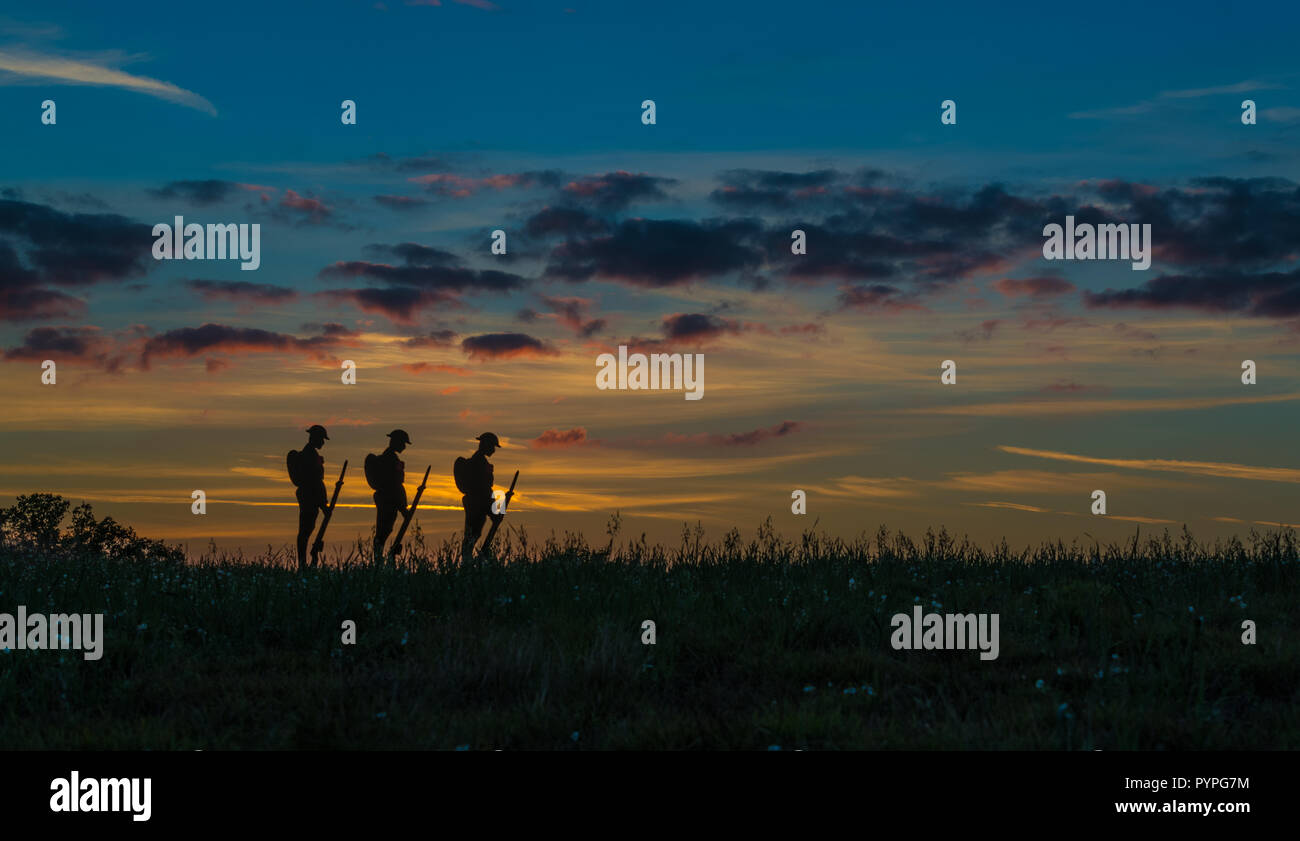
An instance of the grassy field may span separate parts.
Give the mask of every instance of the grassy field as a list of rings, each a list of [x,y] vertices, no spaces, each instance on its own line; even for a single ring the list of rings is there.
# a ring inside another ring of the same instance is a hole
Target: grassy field
[[[610,543],[598,552],[574,535],[537,545],[515,536],[497,560],[460,565],[455,546],[419,547],[408,564],[379,569],[337,557],[325,568],[299,573],[279,558],[181,557],[146,542],[87,540],[84,520],[80,539],[63,534],[24,544],[11,527],[0,555],[0,611],[105,613],[105,655],[86,662],[78,651],[11,651],[0,656],[0,748],[182,749],[333,748],[540,749],[889,749],[908,748],[1159,749],[1300,748],[1300,638],[1297,634],[1297,539],[1289,529],[1207,547],[1166,534],[1120,546],[979,547],[938,533],[916,542],[884,530],[848,542],[808,533],[789,543],[764,524],[748,542],[735,530],[711,545],[696,527],[672,550],[619,540],[612,520]],[[928,611],[1000,613],[1000,658],[981,662],[977,651],[897,651],[890,648],[890,617],[919,603]],[[1258,625],[1258,644],[1241,644],[1243,619]],[[344,620],[357,622],[357,644],[340,643]],[[642,645],[641,622],[656,622],[657,644]]]

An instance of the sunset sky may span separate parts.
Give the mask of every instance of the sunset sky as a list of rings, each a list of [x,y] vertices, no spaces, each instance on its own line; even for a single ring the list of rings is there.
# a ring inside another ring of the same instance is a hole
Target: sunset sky
[[[256,550],[292,543],[297,519],[283,456],[324,423],[327,485],[350,459],[331,542],[367,538],[375,518],[360,464],[396,426],[409,431],[408,488],[433,464],[419,524],[438,539],[462,528],[450,465],[490,429],[507,443],[493,458],[499,484],[522,471],[509,522],[538,538],[572,529],[603,543],[608,515],[621,510],[626,534],[674,542],[686,520],[718,538],[734,525],[747,535],[769,514],[788,536],[811,526],[848,538],[883,523],[916,534],[940,525],[978,540],[1111,539],[1168,527],[1212,538],[1295,521],[1300,469],[1295,442],[1300,403],[1300,75],[1294,62],[1297,10],[1278,5],[1269,21],[1217,4],[1124,7],[1123,20],[1087,19],[1074,7],[875,8],[853,4],[386,1],[285,7],[237,2],[204,9],[52,2],[0,21],[0,386],[0,505],[37,490],[85,501],[153,538]],[[596,357],[620,346],[705,355],[704,394],[596,390]],[[1151,225],[1155,255],[1147,272],[1122,261],[1045,261],[1042,228],[1066,219]],[[180,215],[188,222],[261,224],[261,268],[242,272],[237,261],[154,261],[152,227]],[[1093,490],[1106,490],[1109,517],[1089,513]],[[790,513],[793,489],[808,491],[808,515]],[[192,490],[207,492],[208,514],[190,514]],[[40,384],[44,359],[58,362],[58,384]],[[508,254],[490,253],[492,230],[506,230]],[[957,362],[957,384],[940,384],[941,361]],[[340,123],[342,100],[357,102],[357,125]],[[792,230],[807,232],[808,254],[791,254]],[[1258,124],[1242,125],[1242,100],[1257,102]],[[357,362],[357,385],[340,382],[343,359]],[[939,122],[944,99],[957,102],[957,124]],[[1244,359],[1258,363],[1258,384],[1241,383]],[[642,125],[642,100],[655,100],[657,124]],[[40,121],[45,99],[56,101],[57,124]]]

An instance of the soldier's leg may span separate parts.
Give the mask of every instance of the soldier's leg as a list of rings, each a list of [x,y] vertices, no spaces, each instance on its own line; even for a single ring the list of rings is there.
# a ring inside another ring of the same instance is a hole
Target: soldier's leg
[[[385,505],[376,499],[376,517],[375,534],[373,542],[373,562],[377,564],[382,563],[383,549],[392,527],[385,528]]]
[[[487,515],[487,509],[482,506],[466,505],[465,535],[462,547],[462,559],[467,561],[472,559],[473,549],[481,534]]]
[[[315,526],[318,510],[315,504],[299,502],[299,526],[297,538],[297,544],[298,560],[300,569],[305,567],[307,562],[307,545]]]
[[[383,556],[384,546],[393,531],[398,513],[398,508],[390,503],[386,503],[378,507],[377,514],[375,546],[374,550],[377,563]]]

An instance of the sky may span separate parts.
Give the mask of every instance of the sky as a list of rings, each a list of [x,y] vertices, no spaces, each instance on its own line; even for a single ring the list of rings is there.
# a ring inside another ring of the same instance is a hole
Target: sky
[[[877,8],[864,4],[490,2],[486,0],[149,7],[54,2],[0,17],[0,387],[0,506],[27,492],[56,492],[163,540],[257,551],[292,543],[297,517],[283,456],[324,423],[327,483],[350,460],[330,542],[368,541],[374,515],[360,465],[394,427],[408,430],[407,491],[433,466],[417,523],[433,540],[451,537],[463,523],[450,465],[490,429],[507,443],[493,458],[499,481],[521,471],[508,522],[537,539],[578,530],[600,544],[615,510],[627,535],[674,543],[687,521],[716,539],[735,526],[747,535],[768,516],[789,536],[811,527],[848,538],[883,524],[915,534],[940,526],[978,541],[1113,540],[1168,527],[1211,539],[1292,522],[1300,467],[1294,445],[1300,395],[1300,74],[1293,59],[1298,10],[1278,4],[1129,4],[1090,16],[1035,4]],[[597,356],[618,349],[704,355],[704,394],[597,389]],[[260,266],[253,272],[230,260],[154,260],[152,227],[179,216],[187,222],[260,225]],[[1045,260],[1044,227],[1077,221],[1151,226],[1152,262]],[[791,512],[793,490],[807,492],[807,514]],[[191,513],[193,490],[206,492],[207,514]],[[41,383],[43,361],[57,362],[56,384]],[[1094,490],[1105,490],[1107,515],[1092,514]],[[506,254],[492,254],[492,231],[506,232]],[[1256,362],[1257,382],[1242,383],[1242,360]],[[792,254],[793,230],[805,232],[807,254]],[[356,385],[342,383],[342,361],[356,363]],[[956,362],[956,383],[940,382],[944,360]],[[355,102],[355,125],[341,121],[343,100]],[[941,121],[943,101],[955,102],[955,124]],[[1242,123],[1245,99],[1255,102],[1256,123]]]

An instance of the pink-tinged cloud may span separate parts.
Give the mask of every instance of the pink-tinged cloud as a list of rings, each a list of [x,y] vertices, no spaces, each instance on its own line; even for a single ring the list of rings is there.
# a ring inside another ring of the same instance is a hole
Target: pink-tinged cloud
[[[535,175],[531,173],[497,174],[478,178],[448,173],[434,173],[409,178],[408,181],[419,184],[438,194],[455,198],[467,198],[487,187],[498,191],[510,188],[530,186],[537,181]]]
[[[806,427],[805,423],[794,421],[786,421],[767,428],[760,428],[741,433],[720,434],[708,433],[685,434],[669,433],[664,436],[663,442],[673,444],[711,444],[723,446],[752,446],[773,439],[785,437]]]
[[[20,345],[4,350],[3,359],[10,360],[42,361],[46,359],[54,360],[58,364],[82,364],[100,367],[110,372],[118,372],[124,367],[125,361],[118,351],[112,338],[95,327],[66,327],[40,327],[29,330]]]
[[[469,369],[460,367],[442,364],[434,364],[429,362],[404,363],[400,367],[407,372],[415,374],[421,374],[434,372],[445,373],[460,377],[471,376],[473,372]]]
[[[43,320],[58,318],[79,318],[86,310],[86,304],[84,300],[57,290],[34,288],[0,288],[0,321],[9,321],[13,322]]]
[[[589,338],[606,326],[605,319],[588,319],[592,304],[591,300],[586,298],[539,295],[539,300],[549,308],[554,318],[581,338]],[[530,310],[525,310],[520,316],[521,320],[531,320],[540,316]]]
[[[529,446],[535,449],[552,448],[564,448],[598,443],[589,439],[586,428],[578,427],[563,432],[551,429],[546,430],[537,438],[532,440]]]
[[[303,213],[312,222],[321,222],[332,213],[331,209],[318,199],[302,196],[292,189],[287,189],[279,204],[280,207]]]
[[[589,202],[607,211],[620,211],[639,200],[661,200],[669,198],[662,188],[667,185],[676,183],[675,179],[652,176],[644,173],[636,173],[621,170],[598,175],[583,176],[567,183],[561,190],[568,196]]]
[[[1002,278],[993,283],[992,287],[1004,296],[1009,298],[1026,296],[1035,298],[1056,296],[1076,290],[1075,285],[1061,278],[1050,276],[1040,276],[1020,279]]]
[[[870,284],[846,285],[840,287],[839,303],[846,309],[854,309],[862,311],[884,311],[888,312],[917,311],[927,311],[923,305],[904,296],[903,291],[897,287],[886,284]]]
[[[991,319],[981,322],[978,328],[973,328],[957,331],[954,333],[965,342],[988,341],[992,338],[996,330],[1002,322],[998,319]]]

